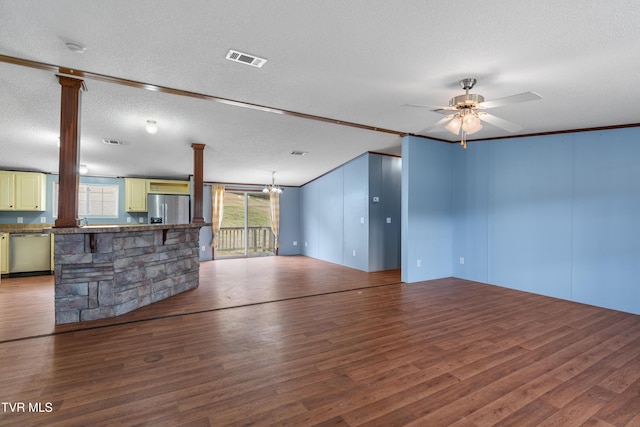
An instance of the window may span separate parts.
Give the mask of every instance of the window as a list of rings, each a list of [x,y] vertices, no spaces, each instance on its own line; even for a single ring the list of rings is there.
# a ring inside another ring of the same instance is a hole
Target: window
[[[80,184],[78,190],[78,217],[96,217],[111,218],[118,217],[118,198],[119,189],[118,185],[100,184]],[[58,209],[58,192],[59,190],[58,183],[55,183],[53,190],[53,203],[52,205],[54,218],[57,217]]]

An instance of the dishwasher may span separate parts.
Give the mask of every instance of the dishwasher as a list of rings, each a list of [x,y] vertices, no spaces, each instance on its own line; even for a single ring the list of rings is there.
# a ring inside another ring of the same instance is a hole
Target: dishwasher
[[[42,272],[51,270],[51,239],[50,234],[32,233],[15,234],[11,232],[9,246],[9,274],[18,273]]]

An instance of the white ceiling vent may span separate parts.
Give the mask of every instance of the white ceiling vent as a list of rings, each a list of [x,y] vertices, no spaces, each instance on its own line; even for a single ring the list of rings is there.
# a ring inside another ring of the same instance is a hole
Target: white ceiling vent
[[[107,138],[103,138],[102,141],[104,144],[111,145],[123,145],[123,142],[119,140]]]
[[[234,50],[230,50],[227,55],[226,59],[233,61],[260,68],[267,62],[267,59],[261,58]]]

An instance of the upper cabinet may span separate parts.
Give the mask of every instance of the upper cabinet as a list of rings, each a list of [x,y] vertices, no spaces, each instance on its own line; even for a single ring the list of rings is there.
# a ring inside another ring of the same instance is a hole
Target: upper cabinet
[[[147,179],[135,178],[125,178],[125,188],[126,212],[147,212],[147,198],[148,194],[175,194],[190,195],[190,181],[170,180]]]
[[[0,210],[23,211],[45,211],[46,205],[46,175],[41,173],[24,172],[0,171]]]
[[[129,178],[125,178],[125,188],[126,212],[147,212],[147,179]]]
[[[190,195],[190,181],[168,180],[162,180],[150,179],[146,181],[148,184],[147,189],[149,194],[167,194]]]

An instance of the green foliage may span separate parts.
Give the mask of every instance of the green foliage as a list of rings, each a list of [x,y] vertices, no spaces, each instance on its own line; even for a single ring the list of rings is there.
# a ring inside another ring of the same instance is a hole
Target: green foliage
[[[225,192],[223,218],[222,227],[244,227],[244,193]],[[249,226],[270,226],[270,204],[268,195],[265,195],[261,194],[248,194],[249,204],[248,212]]]

